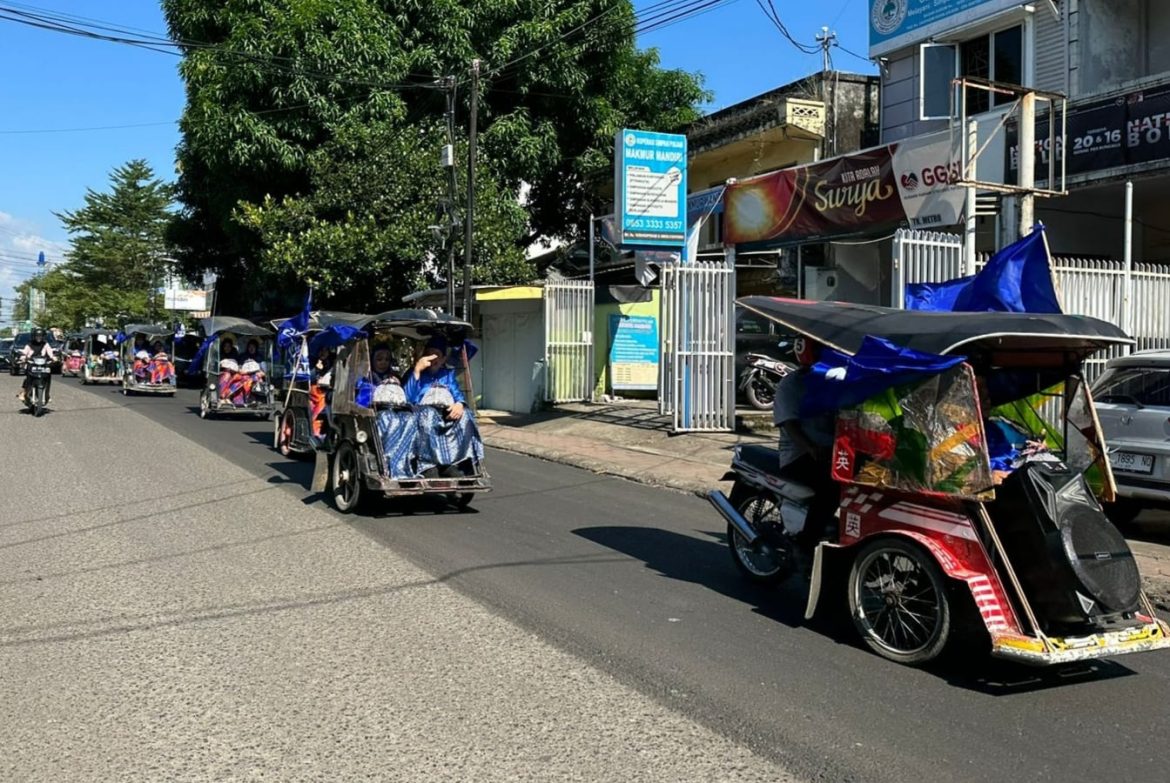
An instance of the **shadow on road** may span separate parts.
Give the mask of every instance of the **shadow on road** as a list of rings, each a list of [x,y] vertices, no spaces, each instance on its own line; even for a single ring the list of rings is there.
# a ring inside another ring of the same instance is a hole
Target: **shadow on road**
[[[848,618],[842,593],[839,611],[831,610],[811,621],[803,619],[808,590],[798,579],[792,578],[775,587],[756,586],[746,582],[731,563],[724,534],[699,530],[711,540],[654,528],[627,526],[576,528],[574,534],[644,562],[647,567],[668,578],[700,585],[735,600],[752,606],[755,613],[791,627],[808,627],[837,643],[859,648],[864,647]],[[953,686],[979,693],[1000,697],[1127,677],[1135,673],[1131,669],[1112,661],[1093,661],[1041,669],[990,658],[984,640],[969,642],[969,649],[961,649],[924,670]],[[899,665],[883,660],[875,654],[871,660],[875,676],[879,676],[883,667]]]
[[[647,567],[668,578],[700,585],[735,600],[754,606],[754,612],[792,627],[807,625],[803,617],[808,591],[800,581],[793,578],[778,586],[757,586],[746,582],[735,568],[729,556],[724,535],[702,531],[710,540],[656,528],[629,526],[581,527],[572,531],[576,535],[644,562]],[[842,642],[835,632],[832,637]]]

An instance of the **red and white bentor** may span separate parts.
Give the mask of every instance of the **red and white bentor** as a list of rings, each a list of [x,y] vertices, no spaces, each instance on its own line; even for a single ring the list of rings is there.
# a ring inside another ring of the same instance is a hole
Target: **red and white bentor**
[[[810,553],[808,619],[842,593],[858,632],[871,649],[890,660],[916,665],[931,661],[958,639],[989,638],[993,656],[1042,665],[1170,647],[1170,627],[1158,619],[1143,590],[1133,553],[1102,510],[1116,495],[1105,444],[1082,368],[1085,360],[1100,350],[1132,342],[1112,324],[1079,316],[990,313],[927,313],[854,305],[749,297],[739,304],[780,324],[788,332],[804,335],[849,356],[856,353],[868,334],[915,351],[965,360],[927,380],[889,388],[838,413],[831,471],[842,491],[835,522]],[[762,583],[780,582],[799,569],[805,521],[812,492],[781,475],[776,451],[758,445],[737,448],[728,477],[735,481],[730,498],[714,490],[708,498],[728,523],[729,546],[734,563],[749,580]]]

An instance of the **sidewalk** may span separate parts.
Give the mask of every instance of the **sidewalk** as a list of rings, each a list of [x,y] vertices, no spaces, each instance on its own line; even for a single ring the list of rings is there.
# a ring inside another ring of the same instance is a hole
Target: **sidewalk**
[[[701,433],[673,434],[669,417],[659,415],[655,401],[632,400],[601,404],[565,404],[551,411],[522,415],[481,410],[480,429],[487,445],[642,483],[701,495],[714,488],[728,489],[721,480],[729,467],[734,447],[742,443],[773,444],[777,436],[774,429],[726,433]],[[1148,513],[1141,518],[1130,543],[1152,599],[1159,608],[1170,612],[1170,513]],[[752,418],[751,427],[766,426],[767,419]]]

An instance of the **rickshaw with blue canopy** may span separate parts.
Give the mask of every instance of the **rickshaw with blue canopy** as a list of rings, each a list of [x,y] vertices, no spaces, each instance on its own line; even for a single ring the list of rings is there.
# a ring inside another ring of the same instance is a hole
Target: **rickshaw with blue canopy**
[[[320,331],[309,344],[310,355],[336,350],[332,366],[332,392],[324,433],[317,446],[313,488],[322,492],[327,486],[335,507],[344,512],[354,511],[373,494],[389,497],[434,496],[459,509],[467,508],[477,493],[491,491],[491,480],[484,464],[484,448],[477,424],[469,362],[475,351],[470,323],[430,310],[405,309],[352,318]]]
[[[156,394],[175,396],[177,377],[172,357],[174,333],[170,327],[160,324],[127,324],[122,328],[121,345],[122,394],[126,395],[137,394]]]

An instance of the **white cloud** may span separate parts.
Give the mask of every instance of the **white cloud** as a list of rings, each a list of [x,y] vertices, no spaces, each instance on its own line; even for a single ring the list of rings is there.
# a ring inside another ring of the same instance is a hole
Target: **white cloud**
[[[7,325],[3,320],[11,315],[11,303],[15,295],[15,286],[37,271],[36,261],[38,253],[44,251],[48,264],[57,264],[63,262],[69,247],[67,243],[46,238],[41,234],[39,226],[32,221],[20,218],[8,212],[0,211],[0,298],[5,302],[0,314],[0,324]]]

